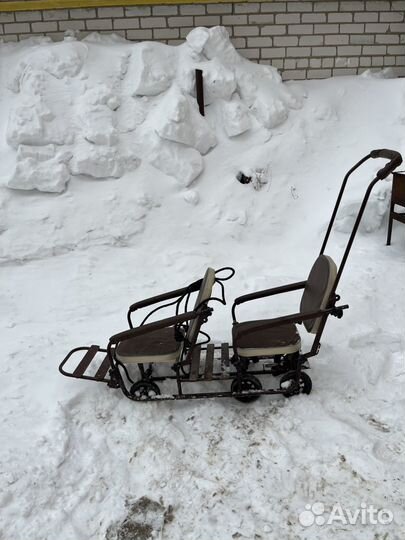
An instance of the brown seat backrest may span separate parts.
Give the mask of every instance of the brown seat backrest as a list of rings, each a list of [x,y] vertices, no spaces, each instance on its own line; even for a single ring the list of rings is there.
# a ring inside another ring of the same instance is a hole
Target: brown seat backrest
[[[200,310],[204,307],[204,303],[210,298],[212,294],[212,290],[215,282],[215,270],[209,267],[206,271],[193,309],[196,310]],[[197,339],[198,335],[201,325],[201,318],[197,318],[191,321],[187,334],[187,339],[191,344]]]
[[[300,307],[300,312],[311,312],[326,308],[337,274],[337,267],[331,257],[322,254],[316,260],[309,274],[305,288],[302,297]],[[304,321],[304,326],[308,332],[316,334],[318,330],[322,317],[317,318]]]

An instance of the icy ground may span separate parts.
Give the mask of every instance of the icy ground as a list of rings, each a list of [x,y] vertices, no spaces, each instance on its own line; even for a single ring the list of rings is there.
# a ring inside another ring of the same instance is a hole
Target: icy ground
[[[129,303],[199,279],[207,266],[233,265],[238,272],[227,287],[228,307],[217,308],[207,327],[215,342],[231,339],[230,303],[240,294],[305,278],[317,254],[344,173],[370,149],[386,147],[405,152],[405,79],[355,77],[282,85],[271,70],[253,94],[245,97],[232,83],[208,105],[204,129],[216,142],[210,151],[195,139],[193,147],[172,139],[192,136],[182,127],[172,131],[184,111],[193,116],[192,88],[179,90],[160,71],[153,81],[163,83],[145,100],[145,77],[136,79],[137,70],[123,79],[132,89],[118,92],[129,108],[121,114],[112,99],[110,112],[81,98],[85,80],[100,98],[102,85],[110,87],[114,55],[126,54],[137,63],[144,50],[128,51],[133,45],[94,38],[87,43],[86,76],[76,71],[85,44],[73,41],[76,53],[53,55],[52,44],[0,45],[0,256],[2,361],[1,365],[0,532],[1,540],[129,540],[154,538],[192,540],[265,539],[402,540],[405,536],[404,342],[405,240],[401,224],[394,225],[393,246],[385,247],[389,181],[377,185],[338,291],[350,307],[342,320],[329,320],[319,356],[311,362],[312,394],[287,400],[263,397],[249,406],[233,400],[141,404],[131,403],[118,390],[61,377],[56,367],[71,347],[105,343],[111,334],[126,328],[125,314]],[[332,525],[303,527],[297,518],[306,505],[321,501],[329,511],[336,502],[353,511],[363,503],[394,512],[391,525]],[[327,252],[339,262],[358,205],[368,181],[384,161],[372,161],[353,177]],[[220,61],[229,70],[225,82],[245,75],[250,83],[259,77],[250,63],[241,63],[216,43],[192,59],[195,63]],[[298,299],[295,295],[252,303],[240,310],[241,319],[268,317],[295,311]],[[239,135],[227,130],[219,115],[235,100],[241,102],[233,127],[247,128]],[[154,132],[156,155],[151,157],[142,146],[142,134]],[[280,96],[297,96],[298,103],[278,117]],[[261,178],[262,185],[242,185],[235,179],[239,171]],[[174,116],[153,115],[168,96]],[[167,171],[157,157],[170,142],[161,155],[177,156]],[[193,47],[200,47],[205,33],[194,35]],[[166,49],[156,57],[166,67]],[[101,167],[93,150],[105,153]],[[265,111],[278,122],[264,122]],[[37,110],[29,106],[34,90]],[[176,177],[177,164],[185,176]],[[107,166],[109,178],[101,178]],[[131,128],[123,135],[123,124]]]

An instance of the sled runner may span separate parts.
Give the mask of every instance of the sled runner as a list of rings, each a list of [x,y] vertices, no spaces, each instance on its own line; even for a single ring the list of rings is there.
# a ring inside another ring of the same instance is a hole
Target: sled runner
[[[234,302],[232,309],[233,327],[232,331],[233,343],[214,344],[201,328],[212,314],[212,303],[216,301],[225,304],[224,282],[233,277],[235,271],[228,267],[216,271],[209,267],[203,278],[185,287],[132,304],[128,312],[129,329],[111,336],[107,348],[95,346],[72,349],[58,368],[65,376],[106,383],[110,388],[120,388],[129,399],[137,401],[192,399],[218,397],[232,397],[244,402],[253,401],[263,394],[281,394],[288,397],[301,393],[310,394],[312,382],[305,370],[308,366],[308,359],[318,354],[323,331],[329,316],[341,318],[348,305],[337,305],[340,299],[336,291],[370,194],[375,184],[386,177],[402,163],[402,156],[396,151],[382,149],[372,151],[349,170],[343,181],[320,252],[306,280],[240,296]],[[390,161],[376,175],[367,188],[339,267],[325,251],[349,176],[370,158],[382,158]],[[237,306],[263,298],[298,290],[303,290],[299,311],[293,314],[272,319],[238,322],[236,316]],[[307,332],[315,335],[310,349],[304,353],[301,348],[301,339],[297,329],[301,323]],[[159,309],[175,306],[174,316],[152,322],[147,322]],[[132,315],[142,309],[156,305],[137,327],[133,326]],[[264,387],[262,381],[270,376],[280,376],[276,388]],[[194,293],[198,293],[193,309],[189,310],[190,297]],[[167,393],[161,394],[160,383],[168,387]],[[220,288],[220,295],[215,297],[214,289]],[[202,335],[206,341],[199,341]]]

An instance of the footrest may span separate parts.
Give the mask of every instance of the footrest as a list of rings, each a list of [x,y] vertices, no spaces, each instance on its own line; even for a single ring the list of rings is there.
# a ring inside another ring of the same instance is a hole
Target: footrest
[[[80,378],[82,377],[84,373],[87,369],[95,356],[99,350],[99,347],[96,345],[92,345],[87,351],[73,372],[73,377]]]
[[[190,366],[189,376],[185,378],[183,382],[201,382],[214,380],[218,380],[224,378],[229,378],[229,371],[231,366],[230,355],[230,345],[227,343],[223,343],[219,346],[210,343],[206,347],[196,346],[193,352],[191,360],[188,365]],[[216,354],[216,350],[218,350],[218,354]]]
[[[196,346],[193,352],[191,363],[189,381],[197,381],[199,377],[199,371],[201,359],[201,348],[200,346]]]
[[[213,344],[208,344],[206,352],[205,366],[204,373],[204,379],[207,380],[212,380],[213,374],[214,357],[215,347]]]
[[[221,346],[221,365],[222,369],[224,368],[228,368],[230,364],[229,351],[229,344],[227,343],[222,343]]]
[[[64,376],[107,383],[111,380],[107,375],[111,366],[108,354],[106,349],[101,348],[97,345],[93,345],[89,347],[81,347],[71,350],[59,366],[59,370]]]

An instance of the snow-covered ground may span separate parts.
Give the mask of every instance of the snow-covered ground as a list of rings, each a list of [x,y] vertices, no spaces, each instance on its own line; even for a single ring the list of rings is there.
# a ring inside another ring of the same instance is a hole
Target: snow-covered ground
[[[231,299],[241,294],[305,278],[317,254],[344,173],[371,149],[385,147],[405,152],[405,79],[365,76],[282,84],[275,70],[254,65],[237,56],[221,30],[196,30],[181,47],[138,44],[94,35],[81,42],[69,40],[55,46],[44,41],[0,45],[0,256],[2,361],[1,365],[0,538],[33,540],[144,539],[151,533],[164,539],[270,539],[398,540],[405,538],[404,350],[405,240],[401,224],[394,225],[393,246],[385,247],[390,182],[377,184],[338,291],[350,307],[342,320],[329,320],[319,356],[311,361],[312,394],[287,400],[264,397],[247,406],[233,400],[138,404],[101,385],[62,378],[56,368],[68,350],[77,345],[105,344],[110,335],[126,328],[125,314],[129,303],[199,279],[207,266],[233,265],[238,272],[227,285],[228,307],[217,307],[207,326],[215,342],[231,340]],[[392,511],[392,524],[302,526],[298,518],[306,505],[321,502],[328,513],[336,502],[354,512],[363,503]],[[365,186],[384,161],[368,162],[351,180],[328,251],[339,262]],[[242,319],[276,316],[296,310],[298,298],[290,295],[248,304],[240,312]],[[204,69],[207,104],[205,121],[196,112],[192,77],[195,67]],[[235,178],[240,171],[257,179],[255,185],[241,185]]]

